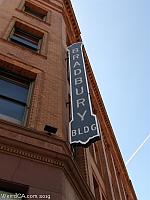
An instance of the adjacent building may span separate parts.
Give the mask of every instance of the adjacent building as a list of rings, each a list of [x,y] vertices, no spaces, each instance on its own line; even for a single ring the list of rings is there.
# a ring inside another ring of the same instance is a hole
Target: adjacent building
[[[71,111],[70,80],[69,76],[67,48],[69,45],[82,41],[79,28],[70,0],[0,0],[0,199],[20,199],[20,197],[28,199],[74,200],[137,200],[136,195],[129,177],[117,143],[99,90],[85,49],[83,47],[83,53],[90,95],[91,100],[92,112],[96,115],[99,125],[100,138],[89,146],[71,146],[69,140],[69,123],[71,120]]]

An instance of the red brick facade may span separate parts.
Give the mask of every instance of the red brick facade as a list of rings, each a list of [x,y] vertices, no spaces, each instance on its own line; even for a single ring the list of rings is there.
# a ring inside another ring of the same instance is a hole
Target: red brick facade
[[[67,59],[67,46],[75,42],[81,41],[80,32],[71,4],[69,0],[0,0],[0,73],[5,71],[30,80],[31,81],[25,115],[20,125],[0,116],[0,191],[13,192],[24,190],[24,193],[36,195],[50,195],[52,200],[137,200],[134,190],[130,181],[122,158],[98,88],[85,50],[84,48],[84,55],[92,102],[93,110],[97,117],[101,126],[102,138],[88,148],[78,147],[73,151],[69,144],[68,137],[69,111],[69,86],[66,57]],[[11,35],[15,33],[14,26],[42,38],[40,45],[40,50],[34,51],[11,40]],[[33,8],[38,8],[47,14],[46,19],[40,19],[24,10],[24,6],[26,2]],[[57,128],[57,133],[50,135],[44,130],[45,125],[50,125]],[[35,196],[35,198],[40,198],[40,196]]]

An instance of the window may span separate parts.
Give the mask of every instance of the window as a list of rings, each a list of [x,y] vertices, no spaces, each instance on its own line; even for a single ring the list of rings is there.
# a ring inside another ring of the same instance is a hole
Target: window
[[[27,80],[21,77],[19,77],[4,71],[0,73],[0,118],[3,119],[16,123],[21,124],[24,122],[28,104],[28,97],[30,82]]]
[[[28,186],[16,183],[3,180],[0,180],[0,199],[11,200],[20,200],[18,199],[22,200],[26,198],[24,198],[26,195],[28,190]]]
[[[36,6],[28,2],[25,2],[23,10],[25,10],[23,11],[35,17],[40,19],[41,20],[46,21],[47,13],[48,12],[44,10],[39,7]]]
[[[14,42],[15,43],[30,49],[36,52],[39,52],[40,49],[43,36],[43,34],[39,32],[20,23],[16,22],[16,23],[10,36],[10,41]]]

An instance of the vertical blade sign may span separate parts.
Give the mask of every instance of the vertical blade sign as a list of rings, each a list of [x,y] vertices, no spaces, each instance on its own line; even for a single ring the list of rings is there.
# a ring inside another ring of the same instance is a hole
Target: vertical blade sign
[[[69,130],[70,144],[75,145],[81,145],[86,147],[87,146],[91,143],[98,139],[99,139],[100,135],[96,116],[92,113],[89,91],[86,73],[85,66],[82,49],[83,45],[81,42],[72,45],[68,47],[69,61],[70,80],[71,100],[72,115],[72,119],[69,124]]]

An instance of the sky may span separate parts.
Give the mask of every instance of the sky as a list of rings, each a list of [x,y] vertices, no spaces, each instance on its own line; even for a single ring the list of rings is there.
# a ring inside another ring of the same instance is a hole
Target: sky
[[[121,151],[124,161],[127,162],[128,160],[150,133],[150,0],[72,0],[72,2],[76,17],[79,24],[83,41],[85,47],[97,82],[111,123]],[[140,150],[128,164],[127,167],[128,173],[133,185],[138,198],[138,200],[150,200],[150,194],[150,137]]]

